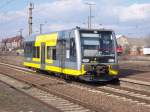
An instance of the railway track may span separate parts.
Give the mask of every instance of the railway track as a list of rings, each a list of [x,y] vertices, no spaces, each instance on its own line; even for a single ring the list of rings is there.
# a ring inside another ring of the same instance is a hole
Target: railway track
[[[114,99],[114,98],[121,101],[133,103],[137,105],[137,106],[141,105],[145,108],[146,108],[150,109],[150,93],[148,92],[143,92],[143,91],[126,88],[121,87],[117,86],[108,85],[102,86],[94,86],[87,84],[82,83],[74,82],[71,84],[69,84],[63,81],[53,77],[48,77],[42,76],[42,78],[45,78],[48,82],[49,79],[55,81],[55,83],[45,82],[46,83],[41,82],[41,80],[40,79],[32,80],[32,83],[31,85],[33,85],[40,88],[44,89],[44,91],[51,92],[47,89],[49,88],[51,89],[53,88],[53,92],[59,96],[64,96],[62,97],[69,98],[66,95],[66,94],[70,91],[65,88],[70,87],[70,89],[79,89],[82,91],[87,91],[90,93],[88,94],[93,94],[100,95],[104,96],[104,95],[110,98],[110,97]],[[71,99],[72,101],[75,99],[76,99],[74,102],[78,103],[85,106],[89,107],[90,106],[91,110],[93,107],[94,111],[100,110],[98,111],[103,111],[107,110],[106,106],[105,105],[105,109],[98,108],[97,103],[96,101],[92,103],[91,101],[87,103],[83,101],[85,100],[81,98],[74,97],[74,99],[72,94],[70,94]],[[35,72],[21,67],[19,67],[12,65],[1,63],[0,64],[10,69],[30,74],[33,73]],[[25,80],[20,74],[20,76],[19,80],[27,83],[31,83],[31,82],[27,81],[26,77],[24,76]],[[18,75],[15,77],[11,75],[5,74],[6,75],[10,77],[16,78],[18,80],[19,75]],[[64,91],[65,96],[57,92],[63,91],[61,90],[65,90]],[[60,89],[54,89],[54,88],[58,87]],[[40,76],[42,75],[36,74]],[[39,85],[41,86],[36,86]],[[78,101],[76,100],[78,99]],[[96,100],[95,98],[94,100]],[[88,106],[87,105],[88,103]]]
[[[0,74],[0,80],[4,83],[18,90],[19,91],[24,93],[28,95],[29,96],[33,97],[33,98],[38,100],[43,103],[47,105],[51,108],[55,108],[56,111],[61,112],[72,112],[70,111],[75,112],[91,112],[93,111],[82,106],[71,102],[67,100],[57,96],[44,91],[38,88],[34,87],[33,86],[19,81],[9,77],[5,75]]]
[[[110,96],[115,97],[115,98],[124,100],[134,102],[138,104],[140,104],[150,107],[150,94],[149,92],[145,92],[137,90],[129,89],[131,88],[126,88],[118,86],[111,85],[109,84],[105,86],[106,85],[102,86],[94,87],[93,86],[85,85],[83,87],[83,84],[78,87],[80,88],[86,88],[90,91],[96,93],[102,93],[108,95],[106,96]],[[73,85],[71,86],[75,86],[77,85]]]
[[[122,87],[126,87],[132,89],[146,92],[150,92],[150,82],[141,81],[132,79],[124,78],[120,78],[120,86]]]
[[[51,84],[47,82],[45,83],[42,82],[37,80],[32,82],[31,80],[29,81],[26,80],[28,79],[23,80],[22,81],[22,76],[20,79],[17,75],[16,77],[9,74],[2,73],[0,72],[0,80],[2,80],[1,77],[7,76],[5,77],[10,78],[12,79],[10,80],[16,80],[14,81],[9,81],[12,82],[17,82],[22,83],[22,82],[28,85],[27,88],[31,88],[30,87],[38,90],[38,91],[42,91],[42,93],[44,94],[38,93],[42,95],[40,96],[35,96],[37,95],[33,93],[37,93],[37,91],[32,91],[31,93],[26,93],[29,94],[31,96],[32,96],[46,104],[49,105],[49,104],[59,109],[63,112],[97,112],[97,110],[99,110],[98,112],[106,112],[100,109],[97,109],[96,109],[89,105],[85,104],[83,103],[85,102],[80,102],[79,100],[72,98],[71,97],[61,93],[58,93],[58,92],[54,90],[50,91],[46,88],[43,87],[47,85],[55,85],[66,84],[63,81],[57,80],[53,77],[52,79],[51,77],[51,81],[56,82]],[[2,63],[0,63],[1,64],[8,67],[9,68],[14,69],[14,70],[26,73],[35,73],[35,71],[25,68],[20,67],[18,66]],[[6,82],[6,83],[14,88],[19,89],[16,87],[12,85],[21,85],[19,84],[10,84]],[[65,103],[68,102],[70,102],[70,104]],[[50,96],[51,94],[51,97],[49,98],[47,97]],[[31,76],[29,79],[32,79]],[[56,101],[58,98],[58,102]],[[63,101],[59,100],[62,99]],[[65,101],[66,99],[66,102],[62,102]],[[38,75],[40,74],[35,74]],[[45,75],[44,77],[46,78]],[[49,102],[46,101],[48,100]],[[4,80],[3,82],[5,82]],[[49,93],[50,95],[48,95]],[[26,86],[25,87],[26,89]],[[31,94],[32,93],[34,94]],[[42,99],[43,98],[45,99]]]

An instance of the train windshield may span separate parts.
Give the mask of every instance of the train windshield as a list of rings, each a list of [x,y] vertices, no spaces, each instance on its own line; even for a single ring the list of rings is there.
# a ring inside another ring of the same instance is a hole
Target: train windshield
[[[84,57],[94,57],[109,56],[115,56],[115,52],[114,41],[115,43],[112,33],[112,31],[94,31],[96,32],[92,31],[94,32],[82,32],[80,33],[81,39],[82,52]]]

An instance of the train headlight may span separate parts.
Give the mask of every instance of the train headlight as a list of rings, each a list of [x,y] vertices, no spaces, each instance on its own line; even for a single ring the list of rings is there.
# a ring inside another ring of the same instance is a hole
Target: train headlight
[[[108,62],[112,63],[116,61],[113,59],[108,59]]]
[[[89,59],[82,59],[82,62],[87,63],[89,62]]]

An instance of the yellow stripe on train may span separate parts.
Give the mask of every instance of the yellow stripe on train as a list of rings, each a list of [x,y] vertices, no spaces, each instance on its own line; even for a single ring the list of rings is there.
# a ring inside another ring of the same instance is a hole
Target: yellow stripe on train
[[[45,69],[48,70],[55,72],[57,72],[71,75],[80,76],[78,75],[83,75],[85,73],[81,70],[77,70],[64,68],[64,69],[60,67],[52,66],[48,66],[46,65]]]
[[[24,66],[32,67],[36,68],[40,68],[40,64],[38,64],[27,62],[22,63],[24,64]]]

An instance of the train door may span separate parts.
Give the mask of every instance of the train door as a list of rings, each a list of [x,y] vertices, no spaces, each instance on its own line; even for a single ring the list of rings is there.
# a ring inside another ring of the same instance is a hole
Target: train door
[[[60,66],[61,68],[74,69],[76,70],[77,69],[76,65],[77,67],[76,56],[76,50],[75,39],[74,32],[72,31],[65,31],[61,36],[61,40],[59,42],[59,48],[57,49],[60,49],[60,53],[59,51],[60,57]]]
[[[59,39],[57,43],[56,49],[58,50],[56,50],[57,54],[56,52],[57,56],[57,61],[58,59],[57,63],[58,61],[58,66],[61,68],[60,71],[62,74],[63,72],[64,67],[65,69],[65,59],[66,53],[65,55],[66,44],[65,46],[66,42],[65,37],[65,32],[61,32],[59,35]]]
[[[45,62],[45,43],[41,43],[41,68],[44,68]]]

